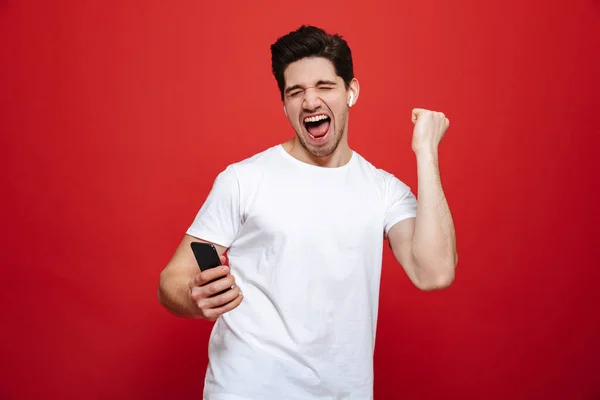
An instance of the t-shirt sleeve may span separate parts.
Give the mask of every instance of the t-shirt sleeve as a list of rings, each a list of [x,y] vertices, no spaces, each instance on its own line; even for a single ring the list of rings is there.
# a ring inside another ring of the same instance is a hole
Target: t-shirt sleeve
[[[417,200],[410,187],[408,186],[393,175],[388,173],[384,173],[385,190],[384,194],[385,198],[384,231],[386,236],[393,225],[407,218],[416,217],[417,205]]]
[[[229,248],[237,235],[241,225],[240,204],[240,195],[239,182],[233,166],[230,165],[218,175],[214,182],[210,192],[187,231],[188,235]]]

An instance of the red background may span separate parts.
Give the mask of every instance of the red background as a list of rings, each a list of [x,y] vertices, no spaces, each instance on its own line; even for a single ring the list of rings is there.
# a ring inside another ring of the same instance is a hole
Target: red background
[[[440,149],[442,176],[457,228],[459,259],[456,281],[449,290],[427,294],[413,288],[386,248],[375,360],[375,394],[377,399],[475,398],[480,399],[598,399],[600,395],[600,279],[598,147],[600,143],[600,3],[596,0],[501,2],[427,0],[415,2],[220,2],[178,1],[39,2],[0,0],[0,108],[2,200],[0,390],[1,399],[54,398],[140,399],[145,398],[201,398],[210,322],[174,318],[159,306],[155,297],[158,277],[212,185],[213,179],[225,166],[290,137],[292,133],[282,111],[270,64],[269,46],[278,36],[309,22],[343,34],[350,42],[361,87],[360,99],[351,113],[350,144],[375,164],[394,173],[416,190],[416,164],[410,146],[412,107],[423,107],[446,112],[452,123]]]

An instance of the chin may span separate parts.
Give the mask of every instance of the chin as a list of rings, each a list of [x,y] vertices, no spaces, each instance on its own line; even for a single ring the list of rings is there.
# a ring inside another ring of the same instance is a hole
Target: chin
[[[325,138],[324,140],[320,140],[316,144],[313,137],[309,134],[304,131],[302,135],[298,135],[301,143],[305,150],[313,156],[316,157],[325,157],[329,156],[334,153],[337,148],[340,141],[335,138],[333,134],[329,137]]]

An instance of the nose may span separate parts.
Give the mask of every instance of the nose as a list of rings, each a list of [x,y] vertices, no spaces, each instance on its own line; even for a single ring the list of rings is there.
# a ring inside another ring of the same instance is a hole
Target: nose
[[[305,94],[303,104],[303,108],[306,110],[312,111],[317,109],[321,104],[322,103],[317,91],[315,88],[310,88],[305,90]]]

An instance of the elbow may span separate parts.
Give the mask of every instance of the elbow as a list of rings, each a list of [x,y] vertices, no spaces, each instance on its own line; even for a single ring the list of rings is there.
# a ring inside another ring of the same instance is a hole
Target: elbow
[[[157,300],[160,305],[164,307],[165,307],[165,298],[164,291],[160,284],[159,283],[157,290]]]
[[[428,292],[431,291],[436,291],[445,289],[451,286],[454,280],[454,274],[439,274],[439,275],[432,277],[428,279],[419,280],[414,284],[419,290]]]
[[[160,305],[164,307],[166,307],[166,288],[165,286],[166,274],[164,269],[160,274],[157,287],[157,299]]]
[[[159,304],[160,305],[164,307],[165,305],[165,298],[163,289],[159,283],[158,287],[157,288],[157,300]]]
[[[451,286],[455,278],[456,258],[451,262],[439,265],[434,268],[428,268],[427,272],[419,274],[419,275],[415,282],[415,286],[422,291],[434,291],[446,289]]]

